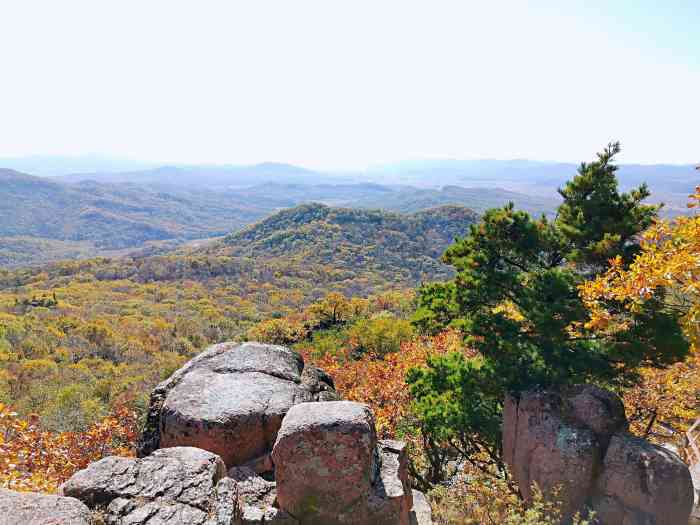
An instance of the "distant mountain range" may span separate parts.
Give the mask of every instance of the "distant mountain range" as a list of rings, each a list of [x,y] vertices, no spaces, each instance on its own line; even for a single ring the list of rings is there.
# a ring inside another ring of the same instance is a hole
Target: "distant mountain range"
[[[190,240],[223,236],[283,209],[311,202],[351,208],[378,208],[409,213],[449,204],[466,206],[480,212],[487,208],[504,204],[510,200],[529,211],[551,213],[556,201],[495,189],[470,189],[455,187],[432,189],[362,183],[348,184],[269,183],[239,188],[189,184],[115,182],[107,175],[101,177],[102,182],[91,180],[67,183],[63,177],[42,178],[0,168],[0,265],[14,266],[66,258],[124,253],[138,249],[147,253],[157,253]]]
[[[560,199],[556,190],[577,171],[574,164],[513,160],[443,160],[402,162],[374,167],[361,172],[325,173],[281,163],[266,163],[250,166],[152,166],[124,161],[106,162],[111,169],[105,169],[100,158],[85,157],[72,162],[71,158],[32,157],[12,160],[0,159],[0,265],[18,265],[70,257],[80,257],[127,252],[136,249],[157,252],[191,240],[224,236],[282,209],[312,202],[349,208],[374,209],[410,213],[446,205],[464,206],[478,213],[511,201],[519,208],[534,214],[553,214]],[[686,213],[687,196],[700,181],[699,173],[690,165],[622,165],[618,172],[623,190],[647,182],[652,192],[651,202],[665,202],[665,215]],[[6,160],[9,165],[22,165],[41,173],[52,173],[53,177],[39,177],[2,167]]]
[[[524,159],[506,160],[485,159],[467,160],[442,159],[398,162],[372,166],[365,170],[312,170],[288,164],[270,162],[252,165],[163,165],[119,159],[109,159],[94,155],[75,157],[32,156],[16,158],[0,158],[0,168],[7,168],[39,176],[61,176],[64,182],[76,182],[87,180],[102,182],[130,182],[135,183],[239,187],[265,183],[339,184],[344,183],[372,182],[387,185],[406,185],[435,188],[450,185],[473,187],[498,187],[518,192],[526,189],[532,191],[546,189],[551,191],[560,186],[575,173],[578,165],[573,163],[538,161]],[[658,164],[654,165],[622,164],[617,174],[624,189],[646,182],[656,191],[672,193],[687,193],[699,180],[693,165]]]

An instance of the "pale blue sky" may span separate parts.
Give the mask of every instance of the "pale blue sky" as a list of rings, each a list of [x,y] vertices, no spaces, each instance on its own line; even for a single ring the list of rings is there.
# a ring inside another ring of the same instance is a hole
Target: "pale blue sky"
[[[0,2],[0,157],[34,154],[100,154],[161,162],[216,163],[290,162],[312,167],[360,167],[371,163],[414,158],[523,158],[571,161],[586,160],[611,138],[623,141],[623,162],[700,162],[700,0],[461,1],[207,0],[9,0]]]

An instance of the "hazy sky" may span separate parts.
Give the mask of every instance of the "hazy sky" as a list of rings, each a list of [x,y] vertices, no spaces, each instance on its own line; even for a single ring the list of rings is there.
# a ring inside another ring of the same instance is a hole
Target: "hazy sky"
[[[700,0],[460,1],[208,0],[0,0],[0,156],[97,153],[153,161],[224,163],[283,161],[314,167],[357,167],[370,163],[409,158],[531,158],[545,160],[586,160],[611,138],[623,141],[625,162],[700,162]]]

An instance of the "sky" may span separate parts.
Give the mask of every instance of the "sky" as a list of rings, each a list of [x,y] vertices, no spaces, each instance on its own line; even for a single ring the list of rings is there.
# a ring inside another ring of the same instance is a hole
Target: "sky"
[[[227,163],[288,162],[314,168],[350,169],[402,159],[448,158],[459,159],[481,158],[586,161],[609,140],[623,141],[621,161],[648,163],[700,163],[700,5],[697,0],[416,1],[366,0],[185,0],[0,0],[0,158],[44,154],[77,155],[94,154],[165,163]]]

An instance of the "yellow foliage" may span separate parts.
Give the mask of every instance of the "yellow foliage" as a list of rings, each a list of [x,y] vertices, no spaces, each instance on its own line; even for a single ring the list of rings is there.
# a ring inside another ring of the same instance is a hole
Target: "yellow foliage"
[[[603,333],[613,333],[626,327],[629,322],[628,312],[637,311],[645,302],[653,297],[662,300],[667,307],[678,313],[686,336],[691,344],[691,353],[688,359],[665,370],[642,369],[642,384],[625,392],[624,396],[633,429],[638,434],[653,438],[680,438],[697,416],[700,405],[700,215],[696,214],[689,216],[682,216],[671,221],[659,220],[642,235],[641,252],[626,269],[620,259],[611,260],[609,270],[597,279],[584,283],[580,288],[581,296],[591,313],[587,327]],[[700,186],[691,197],[690,208],[696,208],[700,202]],[[625,306],[620,312],[608,308],[609,300]]]

